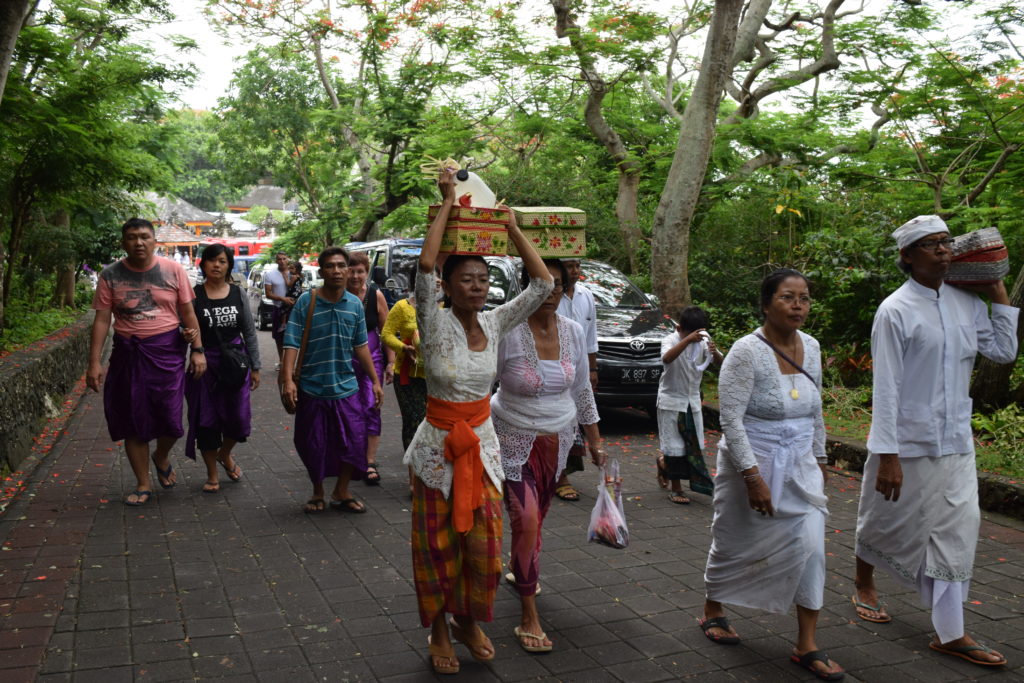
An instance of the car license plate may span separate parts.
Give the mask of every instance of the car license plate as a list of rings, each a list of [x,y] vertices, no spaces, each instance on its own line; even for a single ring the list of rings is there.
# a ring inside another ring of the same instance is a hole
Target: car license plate
[[[659,380],[662,368],[621,368],[622,375],[620,379],[621,383],[640,384],[656,383]]]

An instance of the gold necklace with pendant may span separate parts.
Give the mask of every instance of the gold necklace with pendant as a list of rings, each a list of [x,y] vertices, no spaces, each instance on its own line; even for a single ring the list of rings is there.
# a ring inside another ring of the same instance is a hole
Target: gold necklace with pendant
[[[790,375],[791,381],[791,388],[790,395],[793,400],[797,400],[799,397],[799,392],[796,388],[795,383],[795,379],[796,375]]]

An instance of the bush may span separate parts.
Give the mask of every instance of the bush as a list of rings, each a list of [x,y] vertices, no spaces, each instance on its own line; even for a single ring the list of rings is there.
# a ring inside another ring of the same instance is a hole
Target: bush
[[[972,424],[978,444],[977,462],[979,469],[1012,476],[1024,476],[1024,413],[1018,405],[1013,404],[987,415],[976,412],[972,418]]]

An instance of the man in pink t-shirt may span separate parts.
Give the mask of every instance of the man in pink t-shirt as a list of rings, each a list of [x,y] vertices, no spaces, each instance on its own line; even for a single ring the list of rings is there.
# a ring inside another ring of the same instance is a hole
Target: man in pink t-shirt
[[[145,504],[153,493],[149,465],[149,442],[156,438],[157,444],[152,456],[162,488],[172,488],[177,479],[169,459],[169,453],[176,440],[183,435],[182,414],[186,344],[179,329],[182,320],[189,339],[197,339],[199,326],[191,303],[194,295],[184,268],[173,260],[155,256],[156,239],[153,225],[148,221],[133,217],[122,226],[122,245],[128,256],[104,269],[100,274],[93,302],[96,313],[92,329],[87,382],[88,387],[98,392],[103,384],[105,415],[111,440],[122,440],[137,482],[136,489],[125,498],[125,504],[135,506]],[[198,378],[205,372],[206,362],[202,347],[192,344],[188,370]],[[113,347],[107,372],[101,365],[102,350],[112,322],[114,329]]]

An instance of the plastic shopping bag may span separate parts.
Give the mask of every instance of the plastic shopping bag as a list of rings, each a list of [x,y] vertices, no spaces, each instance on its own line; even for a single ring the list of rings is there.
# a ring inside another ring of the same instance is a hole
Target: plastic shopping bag
[[[627,548],[629,536],[622,503],[621,484],[618,461],[614,459],[600,470],[600,480],[597,490],[597,501],[592,511],[588,534],[588,541],[604,544],[617,549]]]

